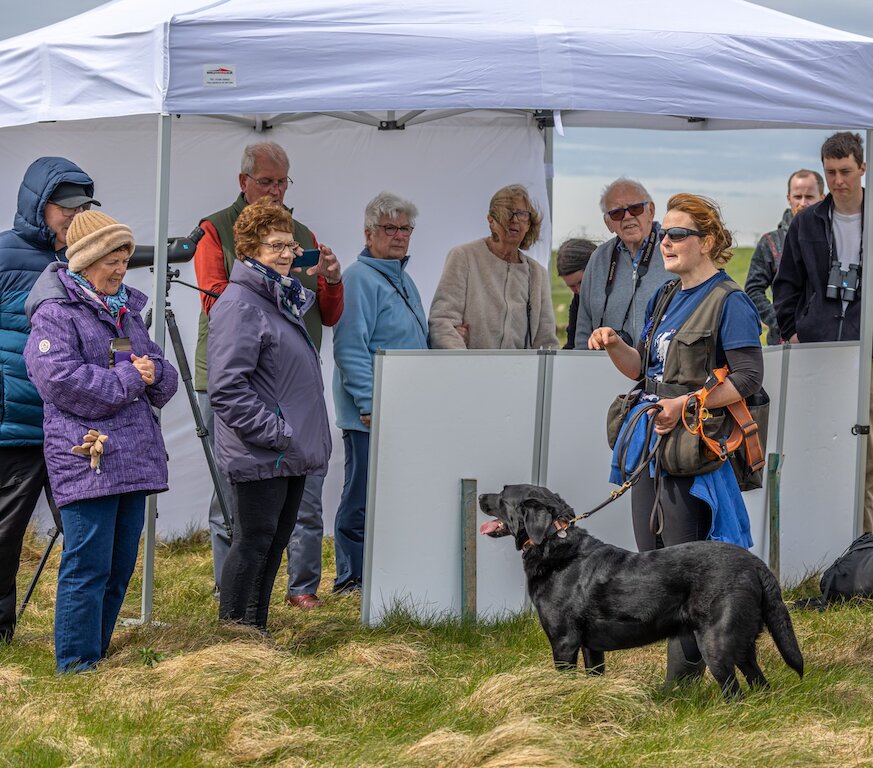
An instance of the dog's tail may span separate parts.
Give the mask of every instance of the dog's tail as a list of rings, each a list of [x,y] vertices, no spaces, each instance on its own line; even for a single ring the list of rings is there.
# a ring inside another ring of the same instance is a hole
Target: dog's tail
[[[763,612],[764,620],[778,650],[788,666],[795,670],[802,679],[804,670],[804,662],[788,611],[782,599],[781,590],[778,583],[772,573],[762,562],[759,571],[759,577],[762,585],[763,601]]]

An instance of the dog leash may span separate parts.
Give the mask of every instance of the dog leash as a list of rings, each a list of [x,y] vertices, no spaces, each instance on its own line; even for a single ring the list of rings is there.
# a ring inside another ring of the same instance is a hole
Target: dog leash
[[[663,436],[658,434],[654,443],[648,451],[643,451],[635,469],[628,475],[626,468],[627,455],[630,447],[630,439],[633,435],[639,420],[649,413],[653,417],[648,420],[644,438],[646,447],[650,444],[655,425],[654,415],[664,409],[657,402],[635,412],[625,425],[621,440],[617,449],[622,479],[622,484],[610,493],[605,500],[590,510],[579,515],[568,521],[558,532],[559,538],[563,530],[578,521],[588,518],[620,497],[636,483],[653,458],[656,462],[656,470],[659,466],[659,451]]]

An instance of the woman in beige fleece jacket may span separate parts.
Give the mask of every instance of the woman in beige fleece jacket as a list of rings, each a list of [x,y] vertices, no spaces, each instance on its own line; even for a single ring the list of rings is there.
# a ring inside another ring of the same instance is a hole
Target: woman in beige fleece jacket
[[[453,248],[448,254],[442,275],[434,296],[429,317],[430,344],[433,349],[514,349],[558,347],[548,271],[520,251],[538,241],[542,216],[533,203],[523,185],[511,185],[501,189],[492,197],[487,218],[491,232],[490,237]]]

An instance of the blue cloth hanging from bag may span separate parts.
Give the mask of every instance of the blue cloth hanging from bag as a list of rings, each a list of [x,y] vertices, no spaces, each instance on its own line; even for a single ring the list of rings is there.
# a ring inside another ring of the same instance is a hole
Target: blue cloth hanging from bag
[[[753,545],[748,514],[730,461],[725,461],[718,470],[695,477],[690,490],[691,495],[707,504],[711,511],[712,523],[707,539],[734,544],[749,550]],[[629,476],[637,466],[643,454],[648,422],[652,415],[647,413],[637,419],[626,450],[625,476]],[[619,450],[625,441],[625,432],[634,415],[639,411],[651,406],[651,402],[643,402],[633,407],[621,427],[612,458],[609,482],[620,486],[623,482],[620,464]],[[653,430],[648,450],[654,446],[657,436]],[[654,460],[650,464],[650,477],[654,477]]]

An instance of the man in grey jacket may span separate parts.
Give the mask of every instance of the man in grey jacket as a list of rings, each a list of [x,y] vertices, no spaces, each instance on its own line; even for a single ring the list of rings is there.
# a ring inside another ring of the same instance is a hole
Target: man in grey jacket
[[[615,236],[598,247],[591,256],[580,293],[575,342],[575,349],[588,350],[588,340],[594,328],[605,326],[613,327],[629,344],[637,344],[642,328],[646,306],[650,298],[669,277],[665,271],[657,239],[659,224],[654,220],[655,206],[645,188],[637,181],[622,177],[607,186],[602,193],[600,204],[606,226]]]
[[[821,175],[814,171],[806,169],[800,169],[789,176],[787,198],[790,207],[785,210],[777,229],[766,233],[761,237],[752,256],[744,288],[758,310],[762,321],[767,327],[767,345],[776,345],[780,343],[780,333],[774,307],[766,292],[772,285],[780,262],[789,225],[794,217],[801,210],[824,199],[824,181]]]

